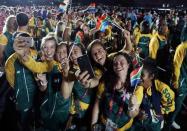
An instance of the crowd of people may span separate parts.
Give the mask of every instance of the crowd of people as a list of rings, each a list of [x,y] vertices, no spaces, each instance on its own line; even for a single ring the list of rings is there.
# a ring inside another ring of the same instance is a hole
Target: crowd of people
[[[186,11],[171,10],[167,11],[136,9],[120,7],[104,6],[98,6],[91,10],[85,7],[71,7],[66,11],[62,11],[58,7],[46,6],[12,7],[0,6],[0,115],[0,129],[7,131],[11,130],[20,131],[61,131],[59,130],[69,131],[73,130],[78,131],[127,131],[140,131],[138,130],[155,131],[181,129],[176,119],[185,104],[185,99],[187,92],[187,59],[186,55],[187,47],[187,15]],[[87,55],[95,76],[91,76],[87,70],[81,70],[78,59],[84,55]],[[136,81],[135,85],[132,80]]]

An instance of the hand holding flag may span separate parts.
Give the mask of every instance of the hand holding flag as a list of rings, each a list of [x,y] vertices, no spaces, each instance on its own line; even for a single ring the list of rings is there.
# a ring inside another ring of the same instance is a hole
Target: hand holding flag
[[[60,2],[59,9],[60,12],[65,12],[66,11],[69,4],[69,0],[64,0]]]
[[[132,71],[130,75],[131,82],[131,86],[136,88],[136,87],[141,81],[141,77],[143,66],[140,67]]]
[[[102,16],[98,18],[96,26],[96,30],[97,29],[103,32],[108,28],[111,21],[111,19],[109,18],[110,17],[105,14],[102,15]]]

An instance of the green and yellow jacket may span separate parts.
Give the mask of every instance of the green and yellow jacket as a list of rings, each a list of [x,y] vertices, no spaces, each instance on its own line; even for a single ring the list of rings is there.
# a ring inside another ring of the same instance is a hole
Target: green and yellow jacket
[[[5,64],[5,70],[7,79],[11,87],[14,88],[15,92],[15,98],[16,96],[18,110],[25,111],[26,111],[32,108],[33,106],[34,99],[36,92],[37,86],[34,77],[33,73],[29,70],[19,61],[18,56],[16,53],[13,53],[8,59]],[[34,60],[35,59],[37,58],[37,54],[34,50],[30,50],[31,56]]]
[[[149,57],[152,57],[150,58],[156,59],[157,57],[158,50],[163,48],[166,43],[166,37],[165,36],[157,35],[159,34],[155,35],[154,36],[151,40],[149,46]]]
[[[173,84],[174,88],[178,89],[179,87],[180,89],[180,82],[182,85],[181,81],[182,82],[186,83],[187,81],[187,41],[186,41],[182,43],[177,47],[174,57],[173,64],[174,69],[173,76]]]
[[[141,57],[144,58],[149,56],[149,44],[152,37],[152,35],[150,34],[139,34],[137,37],[137,41],[136,42],[138,47],[142,49],[141,53],[140,54]]]
[[[150,114],[149,110],[152,109],[158,115],[160,115],[167,114],[174,111],[175,109],[175,95],[173,91],[171,90],[169,86],[162,82],[156,79],[153,83],[154,85],[153,87],[149,87],[149,88],[145,90],[143,86],[138,86],[135,91],[135,94],[137,98],[137,101],[140,106],[140,108],[143,108],[148,111],[146,113],[150,115]],[[145,96],[149,97],[150,99],[149,103],[145,103],[145,101],[146,97]],[[149,107],[144,107],[147,106]],[[152,103],[152,107],[151,105]],[[156,98],[153,98],[154,97]],[[144,106],[141,106],[142,105]]]
[[[5,45],[4,58],[5,62],[7,60],[10,55],[14,52],[12,45],[13,45],[13,34],[7,31],[1,35],[0,36],[0,44]]]
[[[89,107],[89,105],[91,101],[92,93],[92,89],[85,88],[78,80],[74,80],[74,83],[72,93],[72,104],[70,109],[70,113],[73,114],[75,114],[79,117],[77,118],[82,118],[84,117],[86,112]],[[76,70],[79,70],[79,67],[78,66],[74,66],[71,70],[70,72],[74,72],[74,74]]]
[[[66,99],[65,100],[60,91],[62,80],[62,73],[60,72],[59,71],[57,66],[54,66],[52,71],[49,73],[47,73],[47,81],[48,79],[47,91],[45,94],[43,101],[43,102],[40,107],[42,120],[44,121],[44,127],[48,129],[56,131],[57,130],[62,129],[65,124],[67,120],[69,115],[69,111],[71,103],[71,99],[70,98]]]

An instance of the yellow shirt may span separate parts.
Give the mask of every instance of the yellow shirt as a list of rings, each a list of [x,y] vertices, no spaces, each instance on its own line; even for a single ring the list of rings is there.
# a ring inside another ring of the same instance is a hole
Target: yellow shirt
[[[35,23],[35,18],[33,17],[31,17],[29,21],[29,26],[31,27],[35,27],[36,26]]]
[[[0,44],[3,45],[7,45],[8,41],[7,37],[3,34],[1,34],[0,37]]]
[[[141,33],[140,32],[140,28],[139,27],[135,27],[133,31],[133,35],[135,39],[136,42],[138,38],[138,37]]]

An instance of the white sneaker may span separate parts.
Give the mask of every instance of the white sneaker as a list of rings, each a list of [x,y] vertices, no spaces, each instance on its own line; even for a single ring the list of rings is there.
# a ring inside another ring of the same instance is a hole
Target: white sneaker
[[[178,124],[174,121],[172,124],[172,126],[176,129],[180,129],[181,128],[179,124]]]

